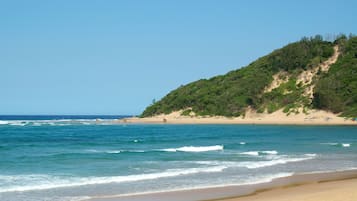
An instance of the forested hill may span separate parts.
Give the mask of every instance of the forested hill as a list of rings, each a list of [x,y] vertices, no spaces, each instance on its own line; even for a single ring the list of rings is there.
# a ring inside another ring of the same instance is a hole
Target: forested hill
[[[305,37],[299,41],[288,45],[256,60],[247,66],[230,72],[224,75],[216,76],[209,79],[202,79],[177,88],[158,101],[147,107],[141,116],[146,117],[161,114],[166,114],[176,111],[183,110],[182,115],[219,116],[243,116],[248,108],[260,112],[266,112],[271,113],[281,109],[288,114],[293,113],[306,112],[310,109],[321,109],[338,113],[344,116],[357,116],[357,37],[352,36],[348,37],[342,35],[332,42],[323,40],[322,36],[318,35],[310,38]]]

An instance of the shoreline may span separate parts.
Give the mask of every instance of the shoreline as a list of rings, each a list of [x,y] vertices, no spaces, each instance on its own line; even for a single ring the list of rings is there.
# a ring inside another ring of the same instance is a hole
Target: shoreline
[[[266,182],[254,184],[230,185],[215,187],[199,188],[195,189],[177,190],[162,192],[153,192],[133,194],[121,195],[97,196],[85,200],[88,201],[140,201],[144,200],[151,201],[167,200],[174,201],[242,201],[249,200],[254,196],[260,196],[265,193],[270,193],[278,190],[279,194],[284,194],[284,191],[298,187],[298,188],[308,190],[310,185],[319,186],[326,183],[337,182],[339,186],[346,181],[352,181],[357,187],[357,169],[345,170],[330,172],[297,173],[290,176],[276,178]],[[273,194],[272,200],[275,200],[274,193]],[[288,194],[291,197],[297,196]],[[291,198],[286,200],[295,200]],[[355,198],[357,200],[357,193]]]
[[[262,119],[258,120],[247,120],[223,118],[222,119],[206,117],[202,118],[184,118],[180,119],[158,118],[145,118],[131,117],[133,118],[128,118],[117,120],[118,123],[125,124],[161,124],[176,125],[174,124],[181,125],[206,125],[204,124],[211,125],[217,124],[220,125],[294,125],[305,126],[303,125],[310,126],[357,126],[357,121],[346,120],[342,122],[340,121],[325,121],[327,122],[319,121],[293,121],[285,120],[287,121],[271,120],[266,120]]]
[[[350,178],[344,178],[332,180],[322,181],[313,182],[309,183],[294,184],[283,186],[259,190],[247,195],[225,198],[209,200],[204,201],[259,201],[302,201],[300,200],[309,201],[353,201],[357,200],[357,191],[354,189],[357,189],[357,177],[352,177]]]
[[[288,115],[284,113],[282,109],[270,114],[266,113],[258,113],[250,109],[246,113],[244,117],[236,117],[212,116],[186,116],[182,115],[183,110],[173,112],[169,114],[163,114],[150,117],[146,117],[142,118],[138,117],[134,117],[117,120],[117,122],[122,123],[152,124],[249,124],[256,125],[254,124],[269,125],[353,125],[357,126],[357,121],[339,116],[336,114],[320,110],[311,110],[306,113],[301,112],[297,114],[292,114]]]

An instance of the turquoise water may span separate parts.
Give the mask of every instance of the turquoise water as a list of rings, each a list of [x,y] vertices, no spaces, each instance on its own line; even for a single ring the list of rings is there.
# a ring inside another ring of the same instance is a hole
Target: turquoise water
[[[277,177],[287,176],[294,173],[343,170],[357,168],[357,126],[294,126],[240,125],[150,125],[116,124],[112,119],[98,120],[80,117],[71,119],[39,119],[13,120],[0,119],[0,200],[62,200],[81,200],[92,196],[118,194],[130,194],[227,185],[265,182]]]

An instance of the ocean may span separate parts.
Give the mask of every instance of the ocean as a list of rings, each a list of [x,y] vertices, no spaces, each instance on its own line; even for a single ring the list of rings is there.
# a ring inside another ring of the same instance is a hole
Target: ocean
[[[94,196],[117,195],[127,195],[150,192],[161,192],[188,189],[194,189],[230,185],[253,184],[270,181],[275,178],[283,177],[298,173],[324,172],[357,169],[357,126],[289,126],[267,125],[205,125],[129,124],[117,123],[115,120],[126,116],[73,116],[0,116],[0,201],[67,201],[84,200]]]

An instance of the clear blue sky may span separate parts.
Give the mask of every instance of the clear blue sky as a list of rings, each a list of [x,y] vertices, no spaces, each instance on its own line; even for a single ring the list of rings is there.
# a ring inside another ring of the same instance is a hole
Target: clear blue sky
[[[64,0],[58,1],[22,1],[0,1],[0,114],[139,114],[154,98],[158,100],[170,91],[181,85],[202,78],[207,78],[239,68],[268,53],[290,42],[294,42],[304,36],[319,34],[357,33],[357,1],[321,1],[229,1],[189,0],[137,1],[133,0],[123,1]]]

